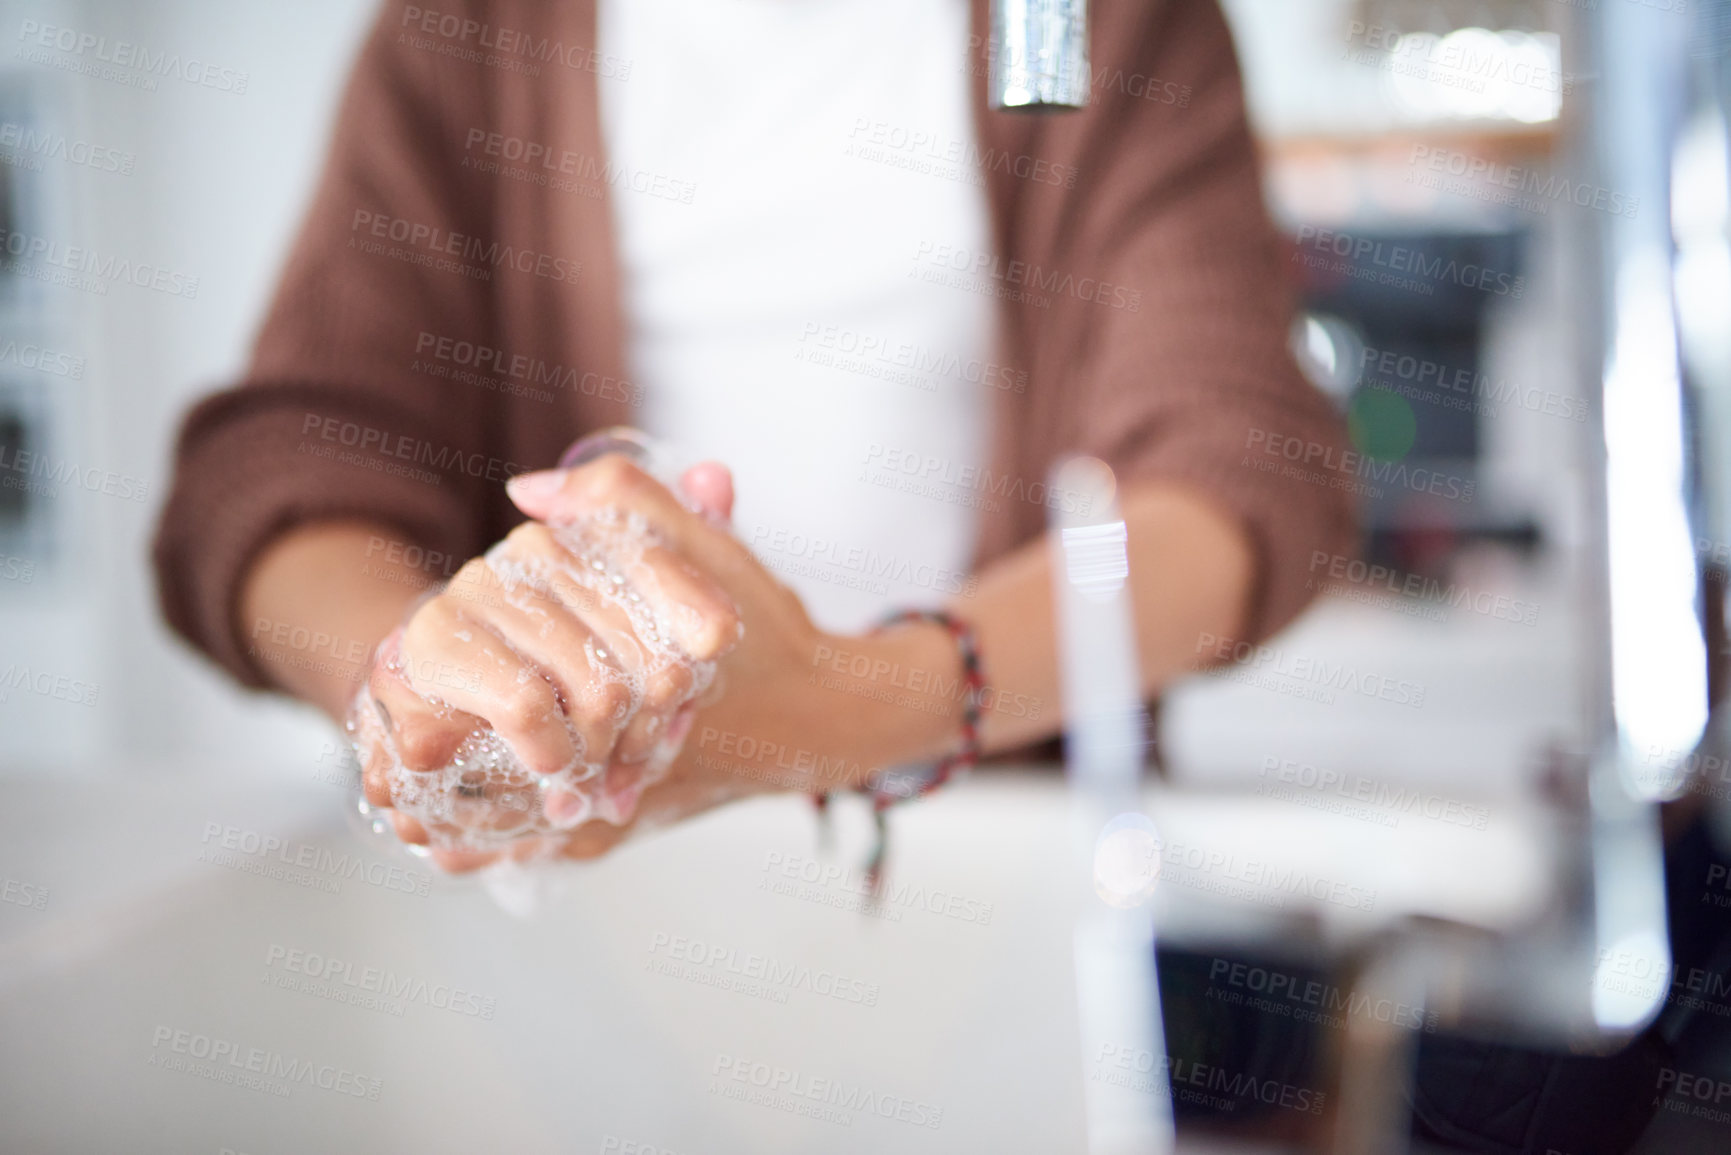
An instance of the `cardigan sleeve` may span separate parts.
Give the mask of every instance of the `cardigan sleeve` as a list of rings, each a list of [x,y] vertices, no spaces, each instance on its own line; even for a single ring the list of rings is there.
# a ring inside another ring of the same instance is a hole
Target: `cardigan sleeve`
[[[471,338],[490,331],[485,196],[461,195],[449,142],[461,131],[465,80],[472,72],[419,47],[398,29],[397,6],[387,5],[365,40],[341,102],[335,134],[314,198],[289,257],[242,382],[197,404],[183,422],[175,452],[173,480],[153,546],[160,601],[171,626],[248,686],[266,686],[236,622],[240,588],[252,560],[273,537],[297,523],[318,519],[359,518],[389,526],[426,548],[465,558],[480,551],[484,485],[517,470],[489,448],[486,432],[494,424],[492,395],[420,372],[416,354],[428,343],[455,333]]]
[[[1303,377],[1289,348],[1293,277],[1265,206],[1234,45],[1216,0],[1165,0],[1134,4],[1096,3],[1094,106],[1077,119],[1043,124],[1027,147],[1076,165],[1076,190],[1057,197],[1045,188],[1026,194],[1006,243],[1031,237],[1041,276],[1060,287],[1045,306],[1020,309],[1037,373],[1051,384],[1031,424],[1047,431],[1044,458],[1075,449],[1107,460],[1123,479],[1158,480],[1186,487],[1238,521],[1253,547],[1257,574],[1245,633],[1259,638],[1289,622],[1310,599],[1309,566],[1315,552],[1350,553],[1356,549],[1353,502],[1342,478],[1325,469],[1281,471],[1288,462],[1266,450],[1300,445],[1309,460],[1339,462],[1346,433],[1332,403]]]

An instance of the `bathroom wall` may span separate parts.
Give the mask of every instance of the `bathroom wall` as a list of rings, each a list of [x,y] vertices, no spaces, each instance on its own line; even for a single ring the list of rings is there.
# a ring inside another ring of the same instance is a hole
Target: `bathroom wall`
[[[313,178],[339,86],[373,5],[367,0],[305,0],[289,5],[207,0],[0,0],[0,97],[15,93],[46,129],[127,159],[120,173],[50,158],[13,176],[36,199],[14,227],[199,278],[195,299],[116,284],[105,294],[37,286],[29,308],[0,305],[0,324],[54,342],[83,367],[78,379],[20,368],[0,358],[0,396],[25,396],[51,450],[121,487],[144,488],[142,501],[68,487],[37,503],[49,557],[29,581],[0,580],[0,669],[49,673],[65,693],[10,692],[0,703],[0,774],[111,772],[123,762],[196,759],[299,773],[330,731],[306,710],[238,691],[168,634],[157,613],[146,563],[149,535],[166,484],[174,425],[190,400],[236,375]],[[1206,778],[1252,773],[1268,753],[1386,763],[1395,757],[1470,762],[1487,780],[1507,777],[1549,735],[1567,730],[1573,708],[1565,588],[1544,587],[1541,629],[1512,631],[1489,619],[1460,614],[1447,629],[1334,607],[1298,633],[1294,652],[1421,684],[1431,694],[1423,711],[1345,699],[1328,707],[1240,684],[1202,682],[1179,696],[1170,715],[1171,747],[1193,773]],[[1229,0],[1260,128],[1272,138],[1383,131],[1374,92],[1337,65],[1349,0]],[[1506,496],[1564,529],[1571,523],[1568,428],[1516,415],[1486,430],[1488,465]],[[34,51],[35,31],[50,26],[196,57],[219,69],[216,88],[165,78],[151,91],[66,71],[90,54]],[[1555,319],[1541,298],[1501,324],[1507,338],[1490,355],[1538,366],[1528,376],[1561,371],[1545,344]],[[1421,773],[1456,774],[1439,762]],[[0,541],[0,578],[9,547]]]
[[[304,712],[237,692],[169,636],[157,613],[146,563],[149,535],[165,487],[174,423],[191,399],[236,374],[313,178],[340,83],[372,6],[367,0],[297,0],[292,4],[229,3],[222,0],[0,0],[0,90],[22,93],[44,131],[100,148],[103,163],[81,165],[51,155],[11,166],[39,204],[36,220],[13,229],[198,278],[196,298],[114,283],[105,294],[48,286],[29,310],[0,310],[0,323],[28,333],[46,324],[82,378],[0,365],[0,378],[32,396],[48,447],[71,461],[96,485],[93,492],[64,486],[37,501],[33,520],[52,536],[51,558],[26,581],[0,581],[0,670],[21,667],[56,678],[47,694],[12,691],[0,705],[0,773],[62,772],[73,765],[101,769],[145,756],[286,762],[326,734]],[[52,26],[195,58],[217,70],[212,87],[164,77],[150,90],[66,71],[96,51],[34,53],[34,30]]]

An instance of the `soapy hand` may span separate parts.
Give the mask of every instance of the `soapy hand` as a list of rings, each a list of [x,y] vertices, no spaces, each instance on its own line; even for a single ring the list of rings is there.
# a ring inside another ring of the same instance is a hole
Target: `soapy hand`
[[[349,722],[362,756],[368,803],[392,810],[391,821],[404,841],[427,845],[446,869],[470,869],[506,853],[524,859],[559,851],[563,834],[591,817],[618,824],[630,821],[643,788],[664,774],[678,752],[700,702],[719,693],[716,662],[738,644],[742,629],[736,604],[708,572],[756,564],[744,547],[715,524],[729,514],[732,482],[723,467],[705,464],[688,471],[682,484],[697,513],[623,457],[606,456],[579,468],[517,478],[509,490],[523,511],[541,519],[522,524],[483,557],[469,561],[446,588],[418,605],[402,628],[385,641]]]
[[[645,788],[634,815],[620,822],[587,821],[570,832],[550,852],[572,859],[590,859],[606,853],[632,833],[676,823],[739,798],[770,792],[830,793],[874,785],[894,793],[902,787],[883,768],[935,756],[950,745],[961,716],[962,668],[956,647],[945,628],[929,623],[907,624],[858,636],[830,635],[814,627],[800,600],[724,525],[733,501],[731,479],[723,468],[711,465],[688,470],[679,483],[701,512],[694,515],[644,474],[631,468],[600,479],[581,470],[545,473],[519,480],[512,497],[524,512],[555,524],[611,501],[644,516],[732,600],[742,627],[741,641],[717,661],[717,688],[697,703],[692,741],[673,753],[671,765]],[[885,694],[893,670],[913,674],[927,689]]]

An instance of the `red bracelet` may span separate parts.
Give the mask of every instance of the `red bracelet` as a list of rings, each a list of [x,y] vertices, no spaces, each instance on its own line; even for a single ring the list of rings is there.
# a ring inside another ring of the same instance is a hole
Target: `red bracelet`
[[[888,834],[887,811],[898,803],[922,797],[944,785],[959,772],[977,765],[981,752],[979,726],[985,679],[974,631],[966,622],[946,612],[911,610],[896,613],[881,623],[873,632],[912,622],[932,622],[943,627],[953,639],[962,658],[962,683],[964,692],[960,748],[940,759],[920,777],[913,789],[895,789],[886,784],[884,773],[877,776],[875,783],[856,788],[871,799],[876,830],[873,851],[866,865],[868,885],[874,896],[877,892],[887,851]],[[813,795],[820,816],[828,817],[828,794]]]

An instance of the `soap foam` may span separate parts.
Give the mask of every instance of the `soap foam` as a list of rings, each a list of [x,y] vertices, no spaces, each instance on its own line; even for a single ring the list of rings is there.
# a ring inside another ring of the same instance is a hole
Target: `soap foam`
[[[536,777],[499,733],[484,727],[468,733],[448,764],[427,772],[405,767],[393,735],[380,717],[365,685],[351,707],[347,728],[364,764],[371,749],[382,750],[393,809],[422,823],[433,848],[467,851],[514,851],[531,859],[552,857],[567,830],[592,817],[622,825],[633,816],[603,792],[605,762],[599,751],[592,759],[571,721],[560,713],[576,751],[573,761],[554,774]],[[650,680],[679,667],[692,678],[688,701],[701,695],[715,678],[716,662],[695,660],[678,645],[657,603],[666,604],[646,552],[665,543],[641,515],[606,509],[548,527],[561,553],[524,555],[508,538],[487,551],[484,560],[501,585],[503,600],[525,614],[546,617],[545,632],[556,625],[542,603],[558,587],[581,589],[587,621],[624,620],[632,635],[599,628],[584,647],[587,671],[561,671],[562,675],[621,685],[629,693],[629,708],[614,726],[617,735],[637,713]],[[645,786],[664,778],[684,741],[664,728],[643,768]],[[543,810],[545,795],[554,788],[577,797],[583,809],[574,820],[558,825]],[[423,696],[439,715],[451,717],[456,711],[433,696]],[[670,609],[683,618],[698,611],[675,604]]]

